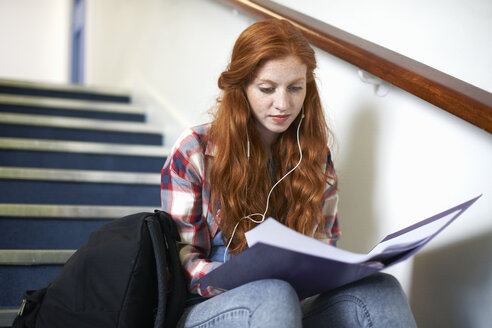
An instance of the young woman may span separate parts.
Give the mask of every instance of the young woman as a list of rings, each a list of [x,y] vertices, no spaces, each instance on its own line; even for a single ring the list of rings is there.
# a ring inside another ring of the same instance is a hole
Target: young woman
[[[299,31],[289,22],[282,20],[266,20],[251,25],[239,37],[234,46],[229,66],[220,76],[218,84],[223,93],[218,101],[213,122],[189,129],[177,141],[163,169],[161,190],[162,208],[176,220],[181,237],[180,257],[189,282],[189,295],[185,312],[180,321],[181,327],[330,327],[414,327],[415,323],[405,297],[396,279],[384,274],[378,274],[339,289],[300,302],[293,288],[286,282],[273,279],[256,281],[228,291],[201,286],[198,280],[247,247],[244,233],[271,216],[294,230],[334,245],[340,234],[337,215],[337,181],[328,144],[329,131],[326,124],[313,73],[316,63],[314,51]]]

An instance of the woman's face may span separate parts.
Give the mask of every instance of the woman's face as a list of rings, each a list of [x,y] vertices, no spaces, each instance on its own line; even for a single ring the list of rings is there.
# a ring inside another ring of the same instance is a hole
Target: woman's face
[[[271,145],[273,141],[291,125],[301,110],[303,105],[306,94],[306,77],[307,67],[296,56],[288,56],[283,58],[270,60],[264,63],[257,71],[252,81],[246,86],[245,91],[254,117],[256,121],[256,127],[263,141],[267,145]]]

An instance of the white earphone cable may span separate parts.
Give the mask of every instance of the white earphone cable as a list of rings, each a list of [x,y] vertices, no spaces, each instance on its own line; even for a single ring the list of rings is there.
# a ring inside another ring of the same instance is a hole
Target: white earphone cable
[[[265,220],[265,216],[268,211],[269,205],[269,200],[272,193],[275,187],[284,179],[296,169],[298,168],[302,160],[302,151],[300,143],[299,134],[301,124],[304,117],[304,109],[303,107],[300,120],[297,129],[297,143],[300,155],[298,163],[281,178],[273,185],[268,194],[266,204],[265,210],[263,214],[259,213],[250,214],[241,218],[236,224],[234,228],[228,243],[224,252],[224,258],[223,262],[226,262],[226,255],[235,234],[236,230],[238,226],[242,221],[242,220],[247,219],[257,224],[261,223]],[[254,220],[251,216],[261,216],[261,220]],[[248,141],[248,156],[249,154],[249,139]]]

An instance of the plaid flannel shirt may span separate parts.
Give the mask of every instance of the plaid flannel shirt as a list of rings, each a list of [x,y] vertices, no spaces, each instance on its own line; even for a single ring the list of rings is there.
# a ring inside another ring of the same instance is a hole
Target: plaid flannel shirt
[[[178,138],[161,172],[161,199],[162,209],[171,215],[176,222],[181,239],[180,252],[180,257],[185,273],[189,280],[188,290],[192,293],[207,297],[215,296],[224,290],[211,287],[205,288],[198,283],[199,279],[222,264],[222,263],[209,260],[213,237],[218,233],[218,220],[220,220],[220,209],[216,219],[212,214],[212,210],[209,175],[209,171],[215,148],[212,142],[205,144],[204,137],[210,132],[210,124],[204,124],[187,130]],[[318,239],[324,242],[334,245],[340,234],[338,224],[337,211],[338,191],[327,184],[322,211],[328,222],[327,226],[323,228],[317,227]],[[333,165],[328,155],[326,170],[331,176],[335,175]]]

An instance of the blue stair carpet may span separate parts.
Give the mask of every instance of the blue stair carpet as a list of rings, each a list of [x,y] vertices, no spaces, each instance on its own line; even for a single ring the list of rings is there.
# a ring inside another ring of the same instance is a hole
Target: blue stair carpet
[[[6,85],[0,85],[0,94],[21,95],[36,96],[51,97],[67,99],[72,99],[87,100],[100,101],[120,103],[130,103],[130,96],[106,94],[89,92],[82,92],[66,90],[60,90],[40,89],[33,87],[14,86]]]
[[[81,205],[100,205],[141,206],[160,207],[160,185],[119,184],[103,183],[63,182],[20,180],[0,180],[0,190],[9,192],[4,192],[0,193],[0,203],[52,204]]]
[[[106,131],[87,129],[70,129],[54,127],[20,125],[14,124],[4,124],[0,123],[0,136],[7,137],[26,138],[49,139],[60,140],[83,141],[105,142],[112,143],[135,144],[158,145],[162,145],[162,135],[157,133],[132,133],[113,131]]]
[[[133,113],[125,113],[111,112],[80,110],[57,108],[51,108],[35,106],[4,104],[0,103],[0,112],[32,114],[50,115],[68,117],[76,117],[100,119],[124,121],[143,122],[145,121],[145,115]]]
[[[0,150],[0,162],[2,166],[30,167],[41,168],[59,168],[74,169],[101,170],[122,171],[155,173],[160,171],[166,159],[164,155],[152,157],[148,156],[136,156],[116,155],[94,154],[56,152],[14,150]]]
[[[112,220],[106,219],[101,219],[97,220],[91,219],[64,219],[42,218],[31,218],[5,217],[0,219],[0,249],[78,249],[88,238],[91,232],[96,230],[106,223]]]
[[[24,291],[42,288],[54,279],[61,269],[63,267],[59,265],[39,265],[34,266],[0,266],[0,278],[2,291],[0,294],[0,307],[10,307],[15,306],[19,307],[22,301]]]

